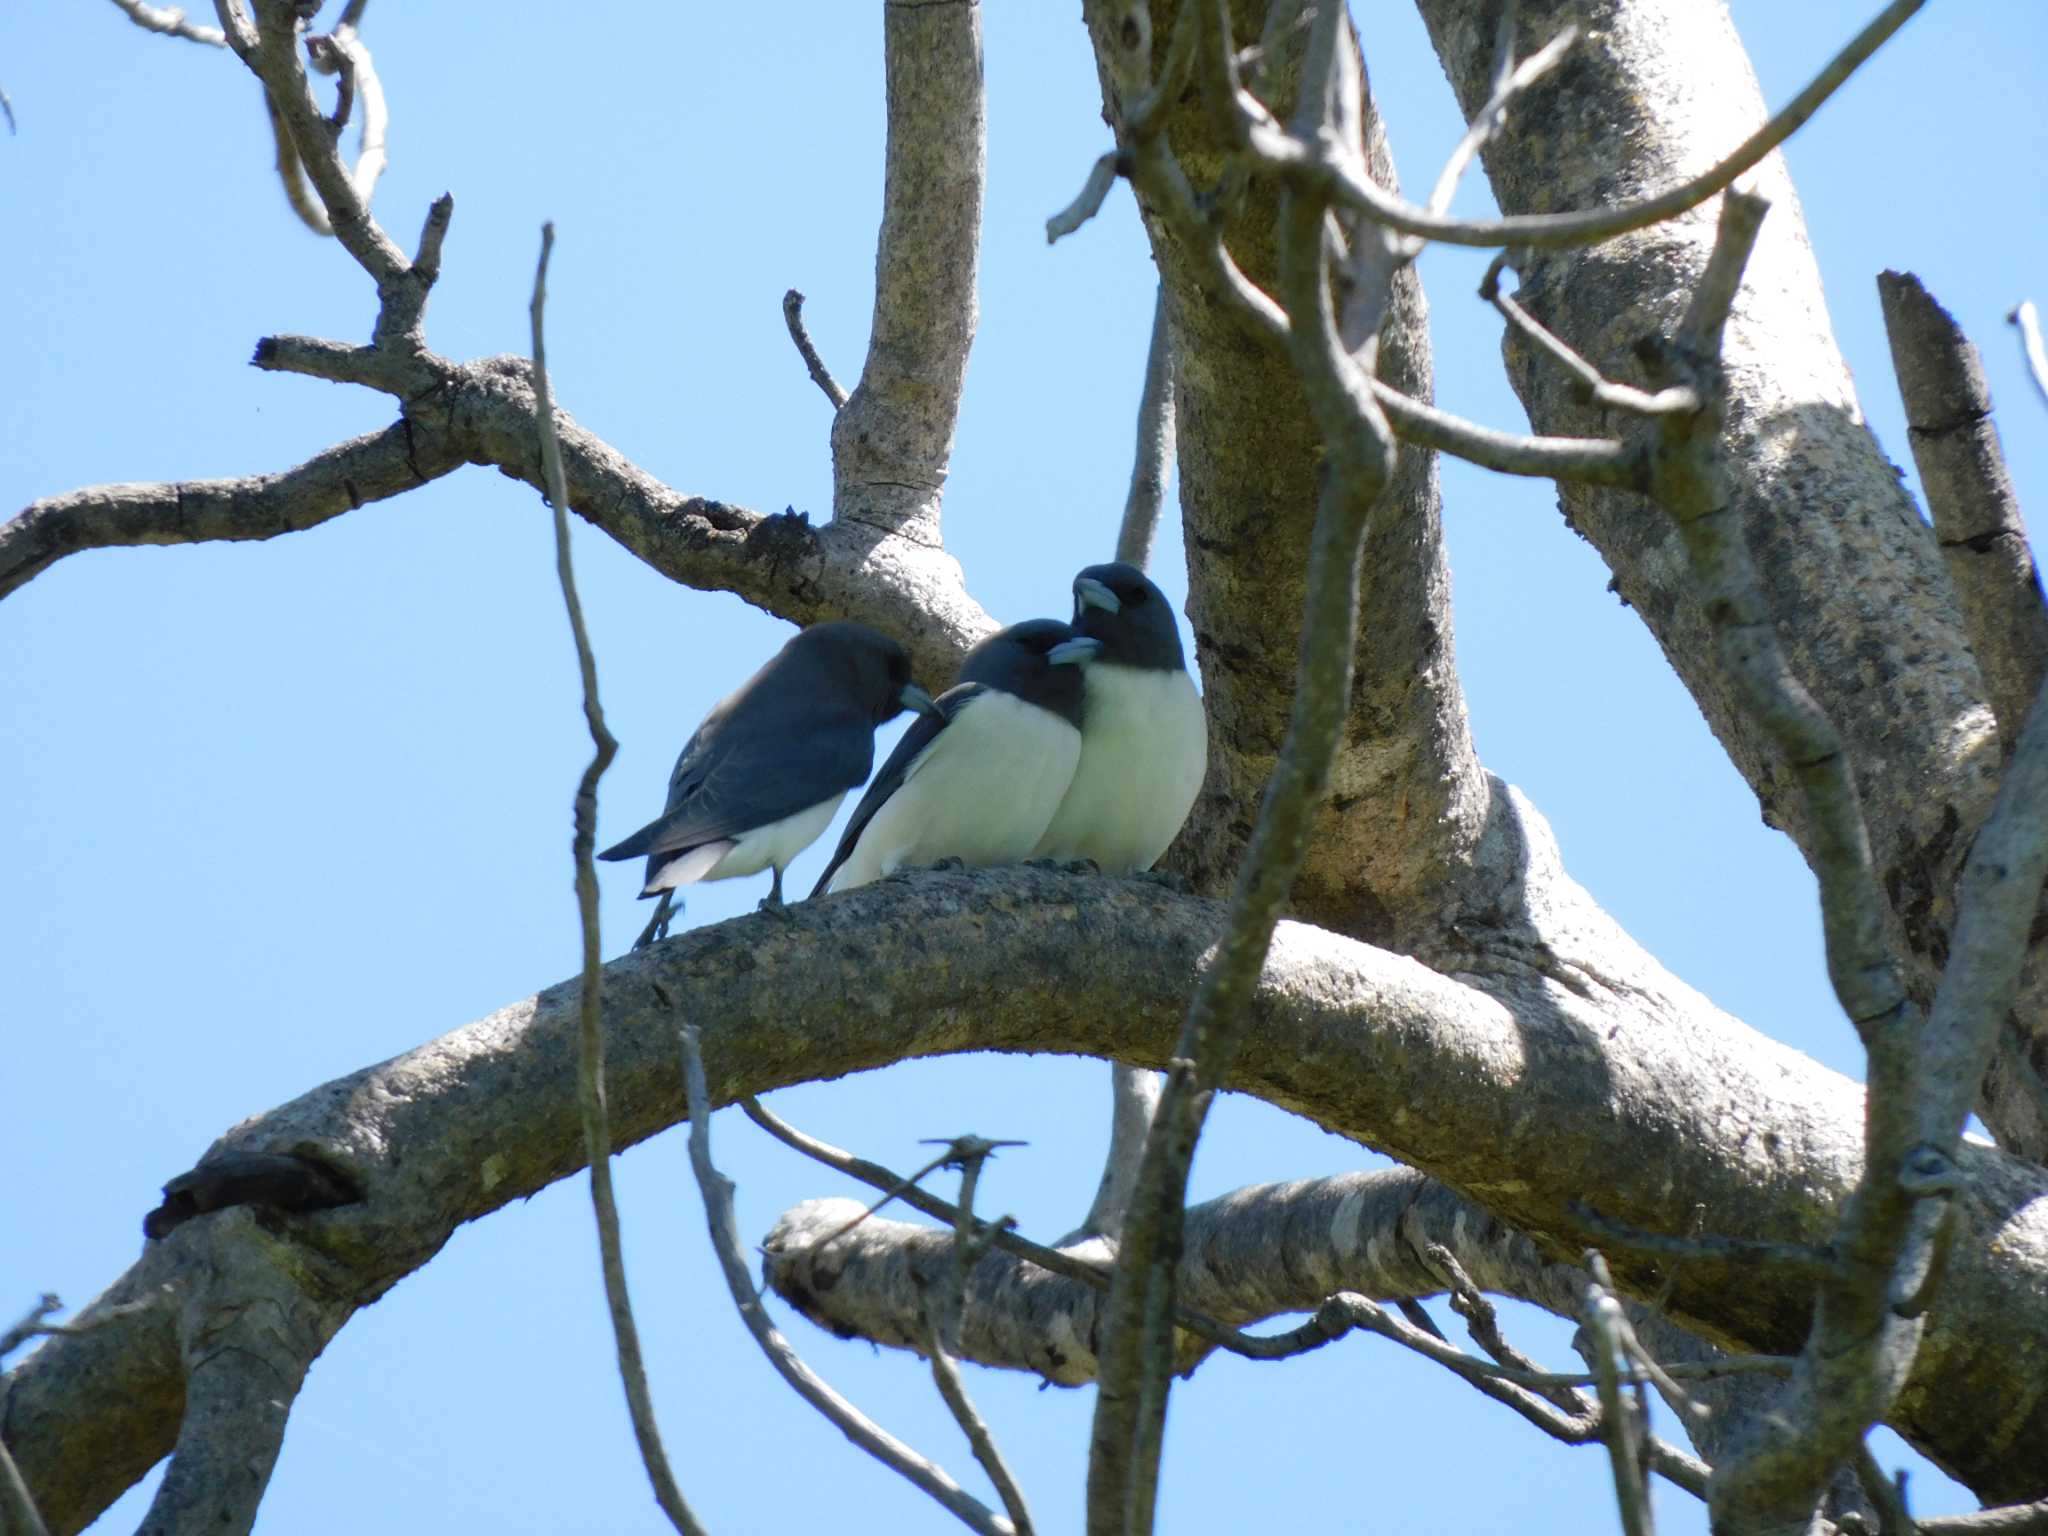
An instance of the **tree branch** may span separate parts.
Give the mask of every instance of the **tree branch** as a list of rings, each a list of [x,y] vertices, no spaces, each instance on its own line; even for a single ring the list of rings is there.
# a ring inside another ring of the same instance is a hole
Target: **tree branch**
[[[1473,247],[1521,247],[1534,250],[1591,245],[1673,220],[1725,191],[1806,123],[1827,99],[1919,9],[1925,0],[1895,0],[1846,45],[1795,98],[1710,169],[1658,194],[1620,207],[1475,220],[1450,219],[1406,202],[1339,156],[1329,156],[1322,146],[1288,141],[1254,98],[1240,94],[1246,145],[1274,166],[1329,187],[1331,198],[1364,218],[1419,239]]]
[[[626,1279],[612,1170],[602,1017],[603,961],[594,850],[598,785],[616,754],[617,744],[606,725],[599,697],[595,662],[573,573],[566,485],[545,361],[544,322],[547,271],[554,240],[553,223],[545,223],[535,274],[530,310],[537,432],[553,525],[557,573],[576,651],[583,710],[594,753],[580,778],[573,804],[573,861],[582,957],[578,986],[577,1098],[599,1241],[603,1281],[614,1334],[619,1369],[639,1453],[659,1506],[681,1536],[702,1536],[703,1530],[676,1483],[656,1420]]]
[[[1172,471],[1176,434],[1172,342],[1165,296],[1162,290],[1156,301],[1138,413],[1132,478],[1116,543],[1114,559],[1145,569],[1149,563]]]
[[[1648,1230],[1687,1231],[1700,1204],[1727,1235],[1801,1241],[1823,1236],[1862,1169],[1861,1088],[1745,1030],[1669,980],[1663,995],[1619,934],[1566,985],[1502,964],[1464,985],[1403,959],[1297,924],[1281,923],[1253,1000],[1254,1027],[1229,1083],[1485,1196],[1497,1214],[1530,1232],[1572,1234],[1569,1201],[1600,1187],[1614,1218]],[[1025,868],[893,878],[845,895],[691,932],[606,967],[607,1078],[616,1144],[628,1145],[676,1121],[681,1099],[673,1036],[675,1009],[701,1021],[713,1102],[959,1048],[1073,1051],[1156,1066],[1170,1053],[1202,956],[1221,929],[1219,907],[1151,883]],[[360,1203],[279,1223],[279,1250],[325,1279],[293,1304],[349,1313],[428,1260],[456,1227],[584,1166],[574,1092],[577,988],[559,987],[246,1122],[211,1153],[310,1149],[364,1193]],[[2048,1454],[2048,1424],[2027,1342],[2048,1331],[2047,1284],[2030,1255],[2048,1251],[2048,1176],[1987,1148],[1960,1148],[1955,1250],[1909,1383],[1889,1419],[1989,1499],[2024,1499]],[[47,1343],[10,1376],[0,1427],[54,1529],[76,1529],[170,1448],[181,1388],[173,1320],[154,1310]],[[1775,1353],[1798,1343],[1812,1296],[1797,1280],[1703,1261],[1682,1266],[1666,1307],[1670,1317],[1736,1347]],[[189,1245],[246,1230],[228,1211],[190,1222],[146,1253],[80,1320],[184,1278],[206,1256]],[[1623,1255],[1616,1279],[1635,1294],[1653,1294],[1667,1276]],[[857,946],[876,985],[847,988],[842,953]],[[1570,1116],[1517,1113],[1530,1102],[1574,1105]]]
[[[940,544],[939,508],[977,315],[976,278],[985,171],[985,122],[979,0],[950,4],[883,6],[888,120],[883,214],[877,254],[875,312],[861,380],[833,422],[834,518],[934,548]]]
[[[1977,350],[1914,275],[1885,271],[1877,281],[1914,456],[1933,524],[1961,609],[1964,627],[2008,751],[2048,668],[2048,613],[2019,506],[1991,416],[1992,402]]]
[[[1361,378],[1372,373],[1383,306],[1361,327],[1368,340],[1359,366],[1337,333],[1323,202],[1290,196],[1282,205],[1282,293],[1289,317],[1292,362],[1303,383],[1329,460],[1310,550],[1300,658],[1291,719],[1233,890],[1228,927],[1195,995],[1151,1128],[1129,1213],[1120,1234],[1090,1458],[1088,1524],[1091,1536],[1150,1533],[1172,1355],[1171,1328],[1187,1176],[1208,1104],[1242,1045],[1250,1000],[1276,924],[1302,866],[1349,708],[1360,599],[1359,553],[1392,477],[1396,458],[1392,435]],[[1340,7],[1320,11],[1311,32],[1297,132],[1313,130],[1329,117],[1338,83],[1340,41],[1349,25]]]
[[[812,380],[826,396],[836,412],[847,404],[848,394],[832,375],[815,348],[803,321],[802,312],[805,296],[792,287],[785,293],[782,305],[786,326]]]
[[[1914,996],[1931,997],[1948,945],[1954,884],[1970,834],[1989,810],[2001,751],[1935,547],[1868,432],[1826,322],[1824,299],[1781,161],[1758,164],[1756,186],[1778,207],[1755,253],[1725,339],[1728,500],[1766,580],[1771,612],[1791,671],[1839,730],[1866,809],[1888,943],[1901,958]],[[1740,45],[1724,16],[1678,0],[1618,0],[1598,8],[1603,41],[1530,92],[1528,111],[1513,114],[1483,155],[1498,201],[1510,213],[1639,200],[1708,163],[1763,116]],[[1677,530],[1644,526],[1639,499],[1580,483],[1561,486],[1566,519],[1603,553],[1621,597],[1644,619],[1773,824],[1786,829],[1812,864],[1820,858],[1793,769],[1747,711],[1718,658],[1714,627],[1689,584]],[[1711,224],[1692,217],[1582,251],[1538,252],[1522,264],[1518,302],[1609,379],[1648,382],[1637,342],[1672,332],[1711,247]],[[1578,398],[1579,384],[1517,338],[1509,340],[1509,372],[1538,432],[1574,436],[1602,430],[1601,413]],[[1460,100],[1475,110],[1491,92],[1492,35],[1464,0],[1421,0],[1420,9]],[[1539,34],[1590,14],[1583,0],[1525,0],[1521,10]],[[2011,1112],[1986,1100],[1993,1133],[2032,1156],[2025,1103]],[[2031,1011],[2020,1027],[2031,1038],[2041,1023]]]
[[[290,470],[270,474],[197,481],[118,484],[90,487],[37,501],[0,526],[0,597],[12,592],[64,557],[88,549],[228,540],[259,540],[310,528],[360,506],[392,497],[445,475],[461,465],[463,457],[445,435],[401,422],[334,446]]]
[[[1016,1528],[970,1495],[941,1468],[882,1429],[824,1381],[802,1359],[768,1317],[750,1275],[739,1238],[733,1204],[733,1184],[714,1167],[710,1144],[711,1105],[697,1029],[685,1023],[678,1027],[690,1130],[690,1159],[704,1199],[712,1245],[740,1316],[768,1360],[793,1390],[864,1451],[926,1493],[973,1530],[985,1536],[1019,1536]]]
[[[206,46],[225,47],[228,39],[222,30],[190,22],[182,8],[153,6],[138,0],[113,0],[114,4],[134,23],[145,30],[177,37]]]
[[[2048,403],[2048,345],[2044,345],[2038,310],[2030,299],[2017,305],[2008,316],[2009,322],[2016,328],[2029,374],[2044,403]]]

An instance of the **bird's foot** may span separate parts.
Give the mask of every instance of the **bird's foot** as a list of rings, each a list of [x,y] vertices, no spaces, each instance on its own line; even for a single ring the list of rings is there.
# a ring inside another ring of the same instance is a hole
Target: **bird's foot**
[[[636,952],[666,938],[671,924],[681,911],[681,904],[673,900],[672,893],[664,892],[652,917],[632,946]]]
[[[956,856],[949,856],[938,860],[929,866],[931,870],[939,872],[953,872],[964,871],[968,867],[963,859]]]
[[[1081,858],[1062,862],[1059,867],[1066,873],[1092,875],[1102,873],[1101,868],[1093,859]]]
[[[772,893],[763,898],[756,909],[761,913],[773,916],[786,923],[794,923],[795,919],[792,907],[777,893]]]

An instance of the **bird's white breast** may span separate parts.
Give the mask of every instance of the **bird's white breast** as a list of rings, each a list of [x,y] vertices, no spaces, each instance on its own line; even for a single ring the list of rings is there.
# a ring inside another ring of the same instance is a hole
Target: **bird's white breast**
[[[898,870],[956,857],[971,867],[988,867],[1027,859],[1070,784],[1081,752],[1082,734],[1061,717],[1001,691],[987,690],[966,702],[927,748],[913,760],[903,782],[876,813],[827,888],[833,892],[854,888]]]
[[[1106,873],[1123,874],[1150,868],[1171,844],[1192,807],[1205,773],[1207,730],[1201,700],[1188,673],[1096,662],[1087,669],[1081,758],[1072,781],[1052,821],[1033,849],[1033,856],[1066,859],[1092,858]]]

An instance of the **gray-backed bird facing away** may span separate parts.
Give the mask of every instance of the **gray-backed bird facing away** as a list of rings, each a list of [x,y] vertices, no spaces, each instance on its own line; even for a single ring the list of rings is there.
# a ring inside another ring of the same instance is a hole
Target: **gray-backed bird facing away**
[[[858,806],[814,894],[852,889],[900,869],[955,858],[974,868],[1017,862],[1028,857],[1066,791],[1081,751],[1083,667],[1101,647],[1058,620],[1034,620],[1008,627],[975,646],[964,659],[956,684],[937,699],[937,715],[915,720]]]
[[[1086,670],[1082,712],[1082,751],[1073,779],[1054,816],[1032,851],[1035,857],[1093,860],[1106,874],[1121,875],[1149,869],[1173,842],[1197,797],[1206,769],[1206,722],[1201,700],[1189,675],[1171,606],[1156,585],[1132,565],[1112,563],[1087,567],[1074,578],[1075,631],[1102,643],[1100,653]]]
[[[909,656],[896,641],[865,625],[837,620],[804,628],[742,686],[713,707],[687,743],[672,773],[664,815],[597,856],[611,861],[647,856],[643,897],[663,896],[686,884],[775,871],[767,905],[780,906],[782,872],[827,827],[847,792],[865,780],[873,764],[875,729],[907,707],[939,717],[935,701],[912,681]]]

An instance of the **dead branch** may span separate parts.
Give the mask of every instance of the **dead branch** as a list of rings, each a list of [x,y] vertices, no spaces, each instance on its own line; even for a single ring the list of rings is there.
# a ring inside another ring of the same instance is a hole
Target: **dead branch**
[[[594,856],[598,784],[618,751],[599,701],[595,663],[574,578],[568,519],[568,498],[545,361],[544,322],[547,271],[554,241],[553,223],[544,224],[530,307],[533,371],[539,442],[555,536],[556,568],[576,650],[584,714],[594,752],[579,781],[573,804],[574,883],[579,919],[582,966],[578,988],[577,1098],[599,1239],[603,1280],[616,1343],[618,1363],[639,1453],[661,1509],[681,1536],[702,1536],[703,1530],[676,1483],[657,1424],[624,1269],[619,1219],[611,1172],[612,1145],[606,1089],[602,997],[604,972]]]
[[[755,1287],[740,1242],[733,1206],[733,1185],[712,1162],[709,1130],[712,1108],[697,1029],[687,1023],[677,1027],[690,1126],[690,1157],[703,1196],[712,1244],[741,1318],[779,1375],[853,1443],[930,1496],[970,1528],[987,1536],[1018,1536],[1017,1528],[966,1492],[944,1470],[884,1430],[815,1374],[770,1320]]]

